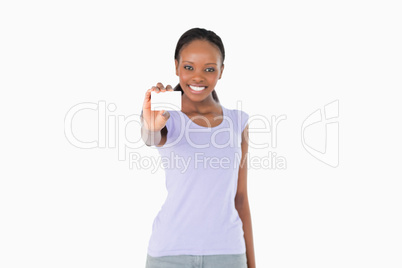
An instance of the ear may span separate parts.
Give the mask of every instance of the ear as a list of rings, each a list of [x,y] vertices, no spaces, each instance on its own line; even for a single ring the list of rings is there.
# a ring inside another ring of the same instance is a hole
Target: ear
[[[177,60],[175,58],[175,63],[176,75],[179,76],[178,71],[178,66],[179,64]]]
[[[220,74],[219,79],[221,79],[224,68],[224,64],[221,65],[221,70]]]

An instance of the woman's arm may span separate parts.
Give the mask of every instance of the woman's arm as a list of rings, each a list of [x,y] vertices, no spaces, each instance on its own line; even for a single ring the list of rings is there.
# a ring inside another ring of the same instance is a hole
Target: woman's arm
[[[147,146],[157,145],[155,146],[162,146],[166,143],[166,139],[167,133],[166,123],[170,116],[170,113],[167,111],[151,111],[151,92],[155,91],[156,93],[168,91],[173,91],[172,85],[167,85],[165,89],[162,83],[159,83],[146,91],[145,95],[144,102],[142,106],[141,115],[141,138]]]
[[[170,113],[167,111],[155,111],[151,110],[151,92],[155,91],[156,93],[168,91],[173,91],[173,89],[169,84],[165,89],[163,85],[160,81],[157,85],[146,91],[141,116],[141,136],[145,144],[148,146],[156,145],[157,146],[162,146],[166,143],[166,139],[167,133],[166,123],[170,116]]]
[[[141,124],[142,122],[141,131],[141,136],[144,142],[147,146],[151,146],[153,145],[158,146],[162,146],[165,144],[166,140],[167,133],[167,129],[168,128],[164,127],[159,131],[154,131],[148,130],[146,126],[144,126],[144,120],[141,112]]]
[[[248,141],[248,124],[244,130],[242,134],[242,141],[241,145],[242,151],[242,155],[239,170],[237,191],[235,199],[235,206],[238,212],[243,224],[243,228],[246,247],[246,251],[247,261],[248,268],[256,268],[255,258],[253,238],[251,216],[247,192],[247,163]]]

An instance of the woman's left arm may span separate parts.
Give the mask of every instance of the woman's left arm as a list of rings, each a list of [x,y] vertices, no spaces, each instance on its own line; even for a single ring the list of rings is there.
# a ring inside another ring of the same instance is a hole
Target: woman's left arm
[[[247,261],[248,268],[256,268],[255,258],[253,238],[251,216],[247,192],[247,163],[248,141],[248,124],[244,130],[242,134],[242,140],[241,144],[242,154],[239,170],[238,179],[237,191],[235,199],[235,206],[238,212],[243,224],[243,228],[246,247],[246,251]]]

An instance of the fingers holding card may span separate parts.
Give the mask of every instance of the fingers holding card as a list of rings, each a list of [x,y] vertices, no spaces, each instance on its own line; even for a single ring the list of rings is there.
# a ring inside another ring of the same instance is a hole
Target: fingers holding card
[[[171,91],[167,91],[158,93],[153,91],[151,93],[151,110],[155,111],[156,110],[178,111],[182,110],[181,109],[181,102],[182,96],[181,91]]]

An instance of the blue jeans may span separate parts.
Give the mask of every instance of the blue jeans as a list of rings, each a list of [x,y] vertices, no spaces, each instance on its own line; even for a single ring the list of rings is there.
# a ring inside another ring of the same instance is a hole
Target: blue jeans
[[[241,254],[234,254],[212,255],[181,255],[171,256],[153,257],[147,254],[146,268],[247,268],[247,262],[246,253]]]

